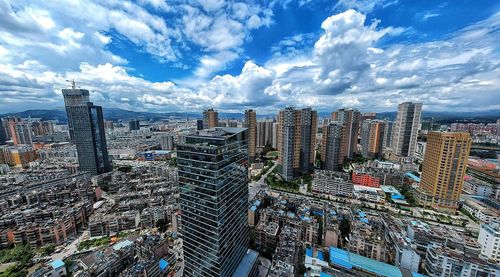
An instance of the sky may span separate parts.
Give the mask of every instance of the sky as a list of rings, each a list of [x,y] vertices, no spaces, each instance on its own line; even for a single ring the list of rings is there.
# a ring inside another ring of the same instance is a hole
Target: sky
[[[212,107],[224,112],[239,112],[252,107],[259,113],[274,113],[285,106],[310,107],[325,112],[344,107],[357,108],[364,112],[395,111],[398,103],[407,101],[422,102],[426,111],[479,111],[500,109],[500,0],[465,1],[355,0],[324,1],[320,0],[206,1],[122,0],[92,1],[83,0],[49,1],[0,0],[0,113],[37,109],[63,108],[61,89],[71,86],[66,80],[75,80],[78,87],[88,89],[95,105],[138,111],[161,112],[193,112]]]

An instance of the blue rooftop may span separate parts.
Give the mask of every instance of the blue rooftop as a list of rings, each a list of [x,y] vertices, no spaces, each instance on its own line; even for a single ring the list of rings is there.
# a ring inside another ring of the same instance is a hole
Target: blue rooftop
[[[59,267],[64,267],[65,265],[65,264],[62,260],[58,259],[59,260],[55,260],[50,263],[50,266],[54,269],[61,268]]]
[[[255,212],[257,208],[256,206],[253,206],[249,209],[254,212]]]
[[[258,206],[256,207],[260,206],[261,202],[258,198],[254,203],[254,206]]]
[[[358,215],[361,217],[366,217],[366,213],[363,212],[358,210]]]
[[[133,242],[128,240],[125,240],[121,241],[114,245],[113,248],[115,250],[119,250],[123,248],[127,247],[134,244],[133,243]]]
[[[318,251],[317,254],[317,258],[322,261],[324,261],[324,256],[323,251]]]
[[[313,214],[316,215],[323,216],[323,212],[321,211],[315,211],[317,210],[313,211]]]
[[[306,249],[306,255],[310,257],[313,257],[313,252],[312,248],[308,247]]]
[[[360,218],[360,221],[364,223],[369,224],[369,220],[366,218]]]
[[[159,264],[160,271],[163,271],[168,268],[169,264],[168,261],[164,260],[165,259],[160,259]]]
[[[320,277],[334,277],[332,275],[322,272],[320,273]]]
[[[415,181],[418,182],[420,182],[420,178],[416,176],[410,172],[407,172],[405,175],[409,177]]]
[[[403,277],[403,272],[402,274],[401,269],[393,265],[388,264],[364,257],[357,254],[333,247],[329,247],[330,258],[330,262],[335,266],[349,270],[353,268],[357,268],[369,273],[379,276],[394,277]],[[417,277],[422,277],[426,275],[423,275],[418,273],[412,272],[412,276]]]

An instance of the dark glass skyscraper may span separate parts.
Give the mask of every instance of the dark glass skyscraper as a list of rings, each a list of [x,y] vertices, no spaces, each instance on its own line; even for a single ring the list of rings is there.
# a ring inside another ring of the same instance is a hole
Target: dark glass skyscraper
[[[108,157],[102,110],[101,106],[95,106],[89,100],[89,91],[84,89],[76,89],[74,85],[72,89],[62,89],[68,120],[68,125],[71,139],[74,141],[77,149],[80,170],[89,172],[96,175],[110,171],[111,167]]]
[[[177,149],[179,181],[181,189],[181,206],[185,263],[184,276],[231,276],[246,253],[248,244],[247,209],[248,198],[247,173],[248,160],[247,149],[247,129],[239,128],[216,128],[200,131],[196,134],[186,136],[186,143],[179,144]]]

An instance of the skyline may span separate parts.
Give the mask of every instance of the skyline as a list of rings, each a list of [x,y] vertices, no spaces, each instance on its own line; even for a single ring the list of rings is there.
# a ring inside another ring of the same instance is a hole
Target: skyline
[[[4,33],[0,39],[0,111],[11,112],[31,109],[64,107],[60,90],[69,86],[65,80],[74,78],[81,87],[90,90],[91,97],[97,105],[139,111],[162,112],[186,112],[214,107],[221,112],[240,112],[249,107],[263,113],[274,113],[285,106],[312,107],[323,113],[345,107],[352,107],[365,111],[394,111],[401,101],[423,102],[426,111],[474,111],[499,109],[498,92],[500,88],[500,51],[494,42],[500,40],[500,4],[493,1],[427,4],[404,1],[363,1],[359,4],[343,1],[332,3],[308,1],[272,1],[268,3],[227,3],[223,1],[204,1],[203,5],[190,1],[168,5],[164,1],[142,1],[135,3],[123,2],[100,4],[84,1],[61,4],[0,1],[3,13],[0,28]]]

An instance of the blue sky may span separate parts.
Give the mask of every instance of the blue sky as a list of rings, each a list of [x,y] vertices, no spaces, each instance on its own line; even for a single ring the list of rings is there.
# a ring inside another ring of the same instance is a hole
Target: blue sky
[[[61,88],[67,87],[66,79],[76,79],[80,86],[89,89],[94,103],[107,107],[153,111],[193,111],[211,107],[230,112],[241,111],[246,108],[256,108],[258,112],[269,113],[288,105],[313,107],[321,111],[329,111],[342,107],[354,107],[366,111],[394,111],[400,101],[415,101],[424,102],[424,109],[432,111],[464,111],[500,109],[500,2],[491,0],[475,1],[453,1],[351,0],[329,1],[316,0],[230,1],[220,0],[192,1],[139,0],[135,1],[10,1],[0,0],[0,113],[30,109],[62,107]]]

